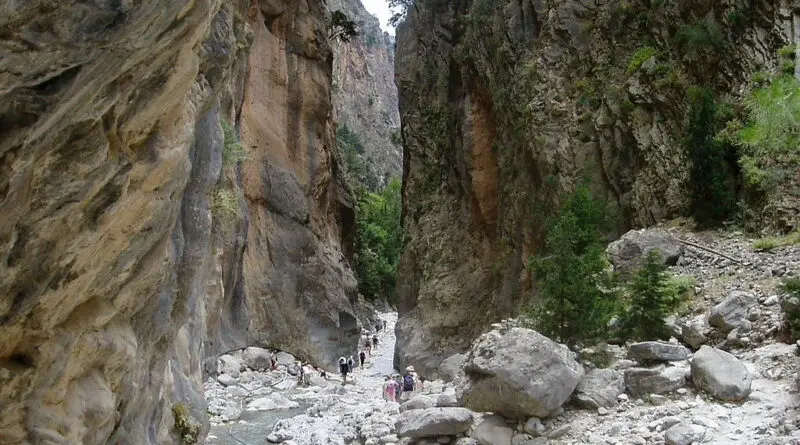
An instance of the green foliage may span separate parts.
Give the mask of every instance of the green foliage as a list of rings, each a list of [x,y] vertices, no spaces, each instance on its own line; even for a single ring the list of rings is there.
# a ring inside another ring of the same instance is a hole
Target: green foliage
[[[613,223],[604,204],[593,197],[586,185],[578,188],[560,209],[559,213],[548,225],[544,253],[540,256],[531,258],[530,265],[534,272],[542,302],[539,307],[526,309],[526,314],[533,319],[534,326],[544,334],[573,345],[578,341],[594,339],[602,335],[616,307],[618,299],[611,276],[607,271],[608,265],[605,253],[606,240],[603,234]]]
[[[658,250],[651,250],[648,255],[646,263],[633,277],[629,285],[630,301],[628,309],[621,319],[621,327],[626,338],[640,340],[669,339],[669,333],[664,321],[667,316],[680,302],[678,294],[690,283],[670,282],[670,277],[666,267],[661,260]]]
[[[791,300],[781,304],[784,314],[784,324],[788,327],[792,342],[800,339],[800,278],[788,278],[783,281],[780,287],[780,291],[784,294],[786,294],[783,298]]]
[[[713,93],[709,88],[695,88],[690,91],[690,103],[689,120],[684,145],[692,164],[690,179],[691,180],[692,196],[691,211],[697,222],[702,226],[712,226],[722,222],[734,214],[737,202],[736,181],[736,172],[733,168],[731,158],[735,152],[732,146],[715,138],[718,126],[722,124],[718,118],[718,107],[714,100]]]
[[[726,45],[726,37],[723,27],[713,18],[707,17],[684,27],[680,28],[677,34],[677,40],[687,54],[694,55],[693,53],[706,50],[718,51],[723,49]]]
[[[223,166],[228,167],[236,165],[240,161],[246,159],[246,154],[239,140],[235,130],[226,120],[220,120],[224,135],[223,158]]]
[[[231,188],[220,186],[215,191],[212,197],[211,205],[211,209],[214,220],[225,235],[232,233],[237,223],[243,216],[236,191]]]
[[[401,204],[401,182],[395,178],[379,193],[371,193],[360,187],[357,191],[358,206],[356,216],[358,233],[356,243],[356,270],[359,282],[359,291],[368,299],[385,297],[392,301],[394,297],[396,269],[402,247]]]
[[[631,57],[628,64],[628,73],[632,74],[638,70],[642,65],[644,63],[652,57],[657,56],[657,51],[653,48],[649,46],[645,46],[638,49]]]
[[[336,133],[337,141],[337,146],[342,156],[344,163],[344,169],[347,180],[353,188],[364,187],[371,191],[377,191],[380,183],[379,177],[372,167],[371,163],[364,159],[364,146],[357,134],[349,129],[347,125],[343,125],[338,128]]]
[[[348,18],[346,14],[339,10],[337,10],[331,13],[329,40],[339,40],[346,43],[359,34],[356,23]]]
[[[781,58],[790,59],[794,59],[796,54],[797,46],[793,44],[790,44],[783,47],[778,50],[778,56]]]
[[[770,251],[777,248],[794,245],[800,245],[800,229],[787,235],[779,237],[768,237],[757,240],[753,243],[753,249],[760,251]]]
[[[388,0],[388,4],[389,8],[393,11],[393,15],[389,20],[389,24],[392,26],[396,26],[403,21],[404,21],[407,14],[408,9],[414,6],[414,0]]]
[[[196,444],[198,441],[200,430],[200,426],[191,422],[188,408],[183,404],[176,404],[172,406],[172,411],[174,419],[174,425],[180,436],[182,445],[189,445]]]

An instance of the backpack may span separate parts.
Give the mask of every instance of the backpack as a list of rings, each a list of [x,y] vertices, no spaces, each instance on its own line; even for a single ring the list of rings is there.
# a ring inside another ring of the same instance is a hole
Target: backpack
[[[406,391],[413,391],[414,385],[414,380],[412,376],[410,375],[405,375],[403,379],[403,390]]]
[[[340,357],[339,361],[338,361],[340,365],[345,365],[346,363],[346,359],[344,357]]]

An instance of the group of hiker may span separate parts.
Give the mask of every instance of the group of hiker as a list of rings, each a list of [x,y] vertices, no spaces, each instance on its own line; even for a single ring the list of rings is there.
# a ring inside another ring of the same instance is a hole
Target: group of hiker
[[[418,376],[413,366],[410,366],[405,369],[404,375],[395,374],[390,376],[386,375],[382,390],[383,399],[386,401],[398,402],[410,399],[412,394],[416,387],[421,390],[423,383],[422,379]]]
[[[371,356],[373,350],[377,349],[379,343],[379,339],[377,333],[371,335],[367,332],[364,332],[364,336],[360,342],[362,346],[358,354],[358,362],[361,368],[363,368],[367,357],[369,354]],[[356,362],[351,354],[350,358],[340,357],[338,361],[340,373],[342,377],[342,385],[346,384],[347,376],[350,375],[354,378],[353,373],[356,366]],[[385,328],[385,320],[382,325],[376,325],[376,331],[381,331],[381,326]]]

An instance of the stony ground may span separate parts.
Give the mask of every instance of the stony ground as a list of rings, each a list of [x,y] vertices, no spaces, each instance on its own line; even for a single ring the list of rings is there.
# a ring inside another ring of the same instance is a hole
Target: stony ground
[[[778,248],[770,252],[755,252],[751,241],[740,234],[702,233],[698,234],[672,229],[677,237],[707,249],[688,246],[680,262],[670,269],[676,274],[696,277],[696,295],[674,321],[676,326],[690,324],[706,338],[706,344],[726,350],[742,360],[753,375],[752,392],[742,403],[721,403],[696,390],[691,384],[669,394],[634,397],[627,394],[620,395],[618,405],[592,411],[570,406],[554,417],[542,421],[535,434],[521,424],[509,422],[505,425],[514,430],[511,445],[579,444],[640,445],[665,443],[665,431],[677,424],[684,425],[688,435],[694,436],[694,443],[757,445],[800,445],[800,396],[797,384],[800,368],[797,346],[782,343],[781,314],[776,288],[782,278],[800,273],[800,246]],[[383,314],[388,320],[388,330],[380,334],[381,346],[364,368],[357,371],[355,382],[342,385],[337,374],[332,372],[329,382],[315,377],[309,387],[295,388],[295,380],[284,371],[267,372],[245,371],[233,381],[225,377],[209,380],[206,385],[212,419],[217,425],[212,431],[211,444],[282,443],[289,445],[450,443],[473,445],[478,442],[464,434],[418,442],[397,438],[395,426],[401,410],[399,404],[382,400],[381,387],[385,375],[393,373],[392,360],[396,314]],[[735,290],[753,293],[755,306],[747,309],[747,324],[723,336],[706,322],[711,309]],[[426,401],[431,402],[444,392],[448,401],[454,393],[452,384],[429,381],[422,393],[435,395]],[[624,348],[612,348],[616,355],[610,366],[622,370],[635,364],[624,358]],[[247,429],[260,422],[266,427],[255,433]],[[228,431],[235,440],[224,441],[219,431]],[[271,413],[269,423],[252,412]],[[688,369],[689,360],[675,365]],[[474,425],[479,424],[481,415],[477,413]]]

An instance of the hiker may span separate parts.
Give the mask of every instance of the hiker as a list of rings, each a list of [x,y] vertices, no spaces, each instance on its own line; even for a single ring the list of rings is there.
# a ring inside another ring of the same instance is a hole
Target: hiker
[[[366,354],[364,350],[361,350],[359,354],[360,366],[362,369],[364,366],[365,361],[366,357]]]
[[[414,386],[416,382],[417,378],[416,372],[413,366],[406,367],[406,373],[403,377],[403,393],[410,393],[414,391]],[[405,396],[410,399],[410,394],[409,396]]]
[[[395,389],[396,383],[390,376],[386,376],[385,381],[383,385],[383,397],[385,401],[396,401],[395,398],[396,393]]]
[[[371,356],[372,345],[368,337],[364,339],[364,342],[365,348],[368,354]]]
[[[275,352],[274,351],[270,353],[271,370],[274,371],[275,371],[277,366],[277,360]]]
[[[385,320],[383,320],[383,329],[385,330],[387,325],[387,321]]]
[[[400,375],[396,374],[393,379],[394,383],[395,393],[395,401],[399,402],[401,399],[403,392],[403,387]]]
[[[327,373],[324,369],[320,369],[319,372],[320,377],[325,379],[327,382],[328,378]]]
[[[381,331],[381,324],[376,324],[375,328],[377,333]]]
[[[302,384],[304,380],[304,367],[301,361],[297,361],[295,365],[297,369],[297,372],[298,384]]]
[[[338,361],[341,375],[342,375],[342,385],[344,386],[346,382],[346,378],[348,373],[349,373],[349,368],[347,364],[347,361],[343,355],[342,357],[340,357]]]
[[[350,373],[352,373],[354,368],[355,368],[355,362],[352,355],[348,358],[347,362],[348,368]]]
[[[375,347],[377,350],[378,343],[378,339],[379,341],[377,334],[375,334],[372,339],[373,347]]]
[[[303,373],[303,384],[308,387],[311,383],[310,379],[312,370],[311,366],[307,362],[303,365],[302,369]]]

